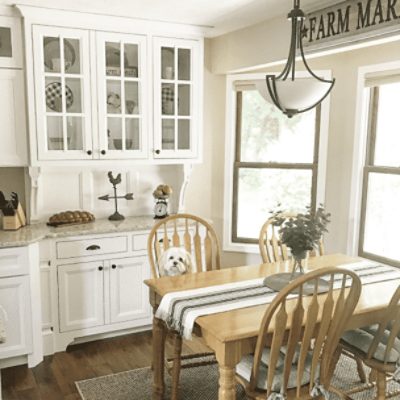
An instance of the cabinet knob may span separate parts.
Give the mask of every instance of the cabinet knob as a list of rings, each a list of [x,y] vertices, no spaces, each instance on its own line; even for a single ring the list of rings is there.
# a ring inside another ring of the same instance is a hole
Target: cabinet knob
[[[158,149],[154,151],[156,152],[155,153],[158,155],[162,152]]]
[[[88,150],[87,153],[89,156],[92,155],[92,151],[90,150]]]
[[[112,269],[116,269],[118,267],[114,264],[110,267],[112,267]]]
[[[103,271],[103,266],[99,266],[98,269],[99,271]]]
[[[103,155],[107,154],[106,153],[106,150],[102,150],[101,153]]]

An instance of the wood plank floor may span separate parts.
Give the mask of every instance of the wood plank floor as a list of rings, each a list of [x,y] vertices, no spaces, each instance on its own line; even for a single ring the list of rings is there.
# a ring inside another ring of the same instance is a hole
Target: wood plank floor
[[[2,369],[2,387],[3,400],[81,400],[75,386],[75,381],[116,373],[128,370],[150,366],[152,350],[151,343],[151,332],[146,332],[116,338],[69,346],[66,352],[61,352],[45,358],[44,362],[32,369],[22,366]],[[185,342],[183,351],[186,355],[195,352],[205,351],[201,344],[194,342]],[[169,342],[166,351],[172,351]]]

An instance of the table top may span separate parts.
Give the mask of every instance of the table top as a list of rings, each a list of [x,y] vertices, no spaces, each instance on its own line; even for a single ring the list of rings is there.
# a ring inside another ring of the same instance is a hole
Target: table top
[[[144,281],[158,296],[162,297],[167,293],[247,280],[263,277],[278,272],[288,272],[291,268],[288,262],[275,263],[237,267],[206,272],[197,273],[176,277],[167,277]],[[223,342],[233,341],[250,337],[257,336],[262,318],[265,312],[267,304],[200,317],[195,321],[199,327]],[[361,296],[350,323],[349,329],[364,326],[376,322],[389,302],[400,282],[392,281],[363,285]],[[325,267],[340,266],[358,261],[362,259],[339,254],[334,254],[311,258],[307,260],[306,271]]]

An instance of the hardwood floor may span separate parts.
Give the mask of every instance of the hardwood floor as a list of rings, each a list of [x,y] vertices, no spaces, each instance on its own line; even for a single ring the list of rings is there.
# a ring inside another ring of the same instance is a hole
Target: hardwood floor
[[[44,362],[32,369],[22,366],[2,369],[2,387],[3,400],[81,400],[75,386],[75,381],[97,377],[133,369],[150,366],[152,353],[151,332],[146,332],[116,338],[69,346],[66,352],[62,352],[45,358]],[[184,353],[200,352],[204,350],[200,344],[195,342],[184,342]],[[172,349],[168,341],[167,350],[171,353]]]

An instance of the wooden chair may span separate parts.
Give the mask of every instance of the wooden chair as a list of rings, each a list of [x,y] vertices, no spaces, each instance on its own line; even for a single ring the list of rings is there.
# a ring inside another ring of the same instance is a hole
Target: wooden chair
[[[286,245],[281,242],[279,234],[279,226],[274,225],[275,218],[273,217],[265,222],[261,229],[259,237],[259,247],[261,256],[264,263],[269,263],[288,260],[290,257],[290,253]],[[325,254],[324,244],[321,238],[318,248],[318,252],[314,251],[309,255],[313,256]],[[295,216],[297,214],[289,213],[285,213],[281,215],[288,219]]]
[[[209,271],[220,269],[220,248],[218,238],[212,226],[206,221],[196,216],[188,214],[177,214],[164,219],[155,224],[148,237],[148,255],[153,279],[160,277],[158,262],[162,253],[170,247],[183,247],[191,254],[195,264],[195,272]],[[179,377],[181,368],[210,364],[210,362],[197,362],[183,366],[181,364],[182,359],[198,358],[214,354],[210,353],[193,354],[189,356],[181,356],[182,346],[182,337],[176,332],[171,332],[173,340],[172,368],[168,368],[172,375],[172,388],[171,399],[176,400],[178,396]],[[171,359],[168,359],[167,365],[171,364]]]
[[[361,292],[361,281],[354,272],[344,269],[329,267],[311,272],[296,279],[281,291],[267,308],[261,324],[254,355],[246,355],[237,366],[236,371],[237,381],[244,387],[248,398],[259,400],[310,399],[314,397],[323,397],[329,387],[334,368],[340,355],[338,344],[345,327],[354,310]],[[328,281],[329,289],[325,294],[318,294],[319,277]],[[305,286],[311,289],[312,294],[307,296]],[[293,293],[298,293],[297,297],[292,298]]]
[[[371,374],[372,380],[376,381],[377,391],[377,399],[381,400],[399,395],[400,390],[386,394],[387,378],[400,381],[400,285],[392,298],[382,319],[378,324],[355,330],[346,332],[343,336],[340,344],[345,353],[349,354],[361,361],[371,368]],[[369,388],[375,384],[365,386],[354,389],[345,393],[341,393],[344,398],[350,399],[349,394],[355,393]]]

